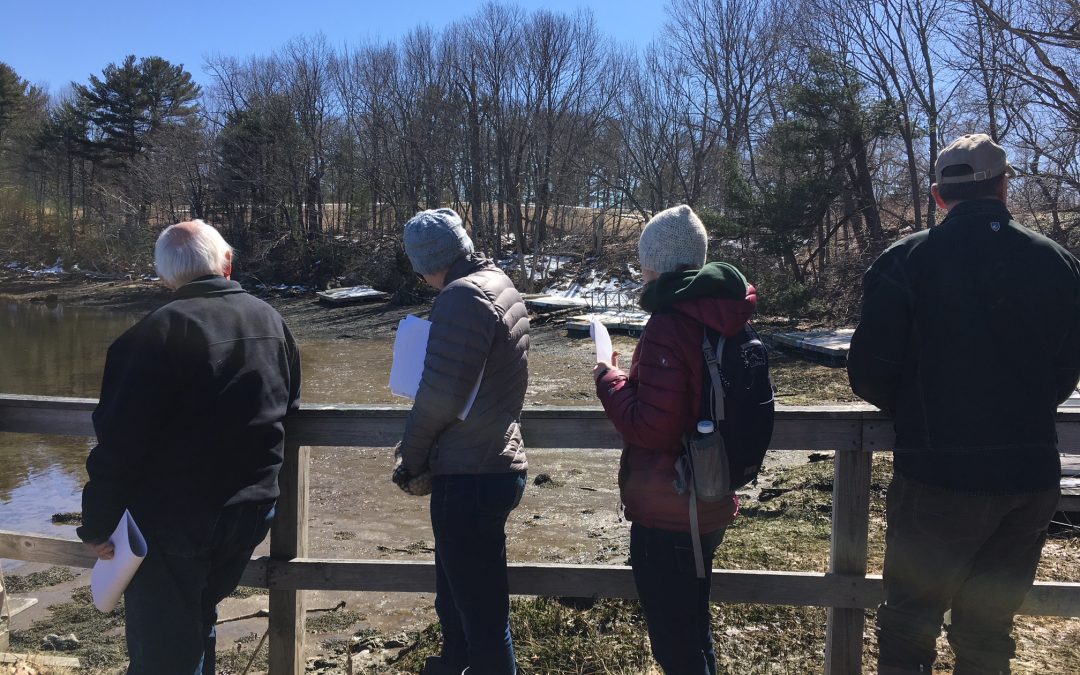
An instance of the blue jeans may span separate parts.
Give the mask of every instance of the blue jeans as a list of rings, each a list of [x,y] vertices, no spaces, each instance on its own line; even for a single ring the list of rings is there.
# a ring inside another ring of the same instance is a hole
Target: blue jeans
[[[525,487],[526,473],[443,475],[433,477],[430,512],[435,544],[436,590],[435,607],[442,627],[443,641],[441,656],[444,665],[459,672],[468,666],[470,675],[513,675],[516,670],[509,620],[509,597],[507,575],[505,525],[508,515],[519,503]]]
[[[668,675],[716,675],[717,670],[710,618],[711,572],[704,580],[697,577],[690,534],[646,527],[634,522],[631,527],[630,560],[641,606],[648,628],[653,656]],[[707,570],[711,570],[713,556],[726,531],[722,529],[701,535],[702,557]]]
[[[1008,673],[1016,645],[1011,635],[1013,617],[1032,585],[1049,524],[1059,502],[1060,488],[1015,495],[973,495],[957,493],[907,480],[897,472],[888,491],[886,505],[887,529],[883,578],[887,601],[878,608],[879,672],[883,674],[930,672],[936,658],[935,643],[941,631],[945,611],[951,607],[953,616],[947,635],[956,657],[955,674]]]
[[[214,524],[205,529],[210,535],[209,541],[171,540],[163,536],[148,540],[148,553],[125,592],[126,636],[130,661],[127,673],[131,675],[214,675],[216,666],[216,605],[236,588],[255,548],[267,535],[274,512],[273,504],[242,504],[224,508]]]

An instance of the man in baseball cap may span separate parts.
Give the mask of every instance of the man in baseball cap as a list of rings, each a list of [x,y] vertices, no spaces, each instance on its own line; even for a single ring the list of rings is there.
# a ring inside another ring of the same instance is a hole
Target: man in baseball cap
[[[862,316],[849,350],[848,369],[853,392],[894,416],[894,478],[887,495],[886,550],[883,571],[886,600],[878,609],[879,674],[932,672],[945,611],[952,608],[948,637],[956,656],[955,673],[1008,673],[1015,646],[1011,633],[1013,617],[1031,587],[1051,519],[1060,501],[1060,470],[1054,411],[1072,393],[1080,375],[1080,263],[1057,243],[1016,223],[1006,205],[1009,179],[1015,175],[1003,148],[983,133],[958,137],[940,153],[935,165],[934,199],[948,213],[939,225],[899,240],[878,258],[865,275]]]

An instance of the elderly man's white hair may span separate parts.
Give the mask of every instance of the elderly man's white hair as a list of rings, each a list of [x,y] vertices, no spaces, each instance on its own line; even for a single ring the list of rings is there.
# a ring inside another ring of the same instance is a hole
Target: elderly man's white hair
[[[157,239],[155,247],[155,266],[159,276],[167,287],[175,289],[199,277],[210,275],[227,275],[231,270],[233,251],[217,229],[200,220],[194,220],[179,223],[166,228]]]

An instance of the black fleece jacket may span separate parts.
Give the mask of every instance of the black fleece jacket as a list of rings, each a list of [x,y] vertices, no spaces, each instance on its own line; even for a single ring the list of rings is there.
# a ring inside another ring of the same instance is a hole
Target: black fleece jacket
[[[1052,241],[1017,224],[999,200],[973,200],[955,205],[939,226],[905,237],[886,250],[865,274],[862,319],[853,337],[847,366],[854,393],[894,416],[896,439],[895,469],[911,480],[958,491],[989,494],[1026,492],[1052,487],[1061,480],[1055,421],[1056,407],[1070,395],[1080,376],[1080,265],[1070,253]]]
[[[284,416],[299,405],[300,366],[298,349],[281,316],[266,303],[246,293],[239,284],[219,276],[205,276],[177,289],[172,301],[142,319],[113,343],[108,350],[99,404],[92,415],[98,442],[86,461],[89,479],[83,494],[83,523],[77,534],[87,542],[108,538],[126,507],[152,542],[174,541],[181,546],[204,546],[222,507],[233,504],[270,502],[279,496],[277,479],[283,456]]]

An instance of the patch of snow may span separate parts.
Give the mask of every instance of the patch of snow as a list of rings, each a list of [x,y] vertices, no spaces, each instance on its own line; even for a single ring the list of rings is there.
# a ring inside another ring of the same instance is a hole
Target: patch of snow
[[[36,276],[45,275],[60,275],[65,273],[62,263],[62,258],[57,258],[56,262],[51,266],[36,270],[28,268],[25,271],[29,272]]]

